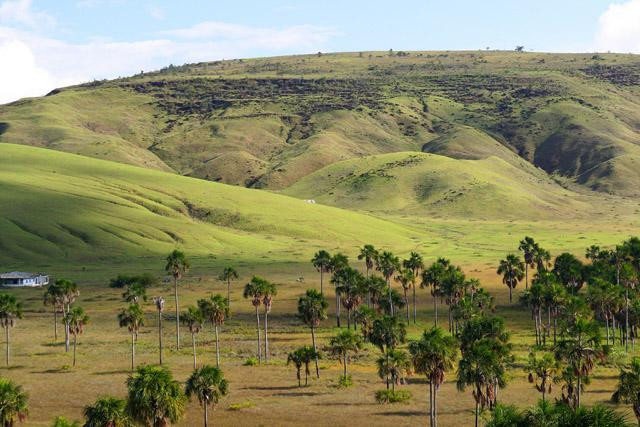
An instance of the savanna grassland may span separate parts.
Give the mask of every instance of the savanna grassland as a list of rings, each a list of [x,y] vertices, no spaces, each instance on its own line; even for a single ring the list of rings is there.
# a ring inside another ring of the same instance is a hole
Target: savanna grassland
[[[535,340],[530,310],[516,303],[525,285],[519,282],[510,305],[507,288],[496,273],[499,260],[516,251],[523,236],[532,236],[554,256],[568,251],[584,261],[585,249],[594,244],[609,249],[640,232],[640,59],[634,55],[479,52],[362,52],[213,62],[171,67],[126,78],[59,89],[45,97],[22,100],[0,107],[0,270],[39,271],[78,282],[81,292],[75,304],[83,307],[92,319],[79,339],[78,366],[73,368],[62,339],[53,342],[53,312],[42,304],[42,289],[10,290],[25,305],[24,316],[11,331],[12,366],[0,368],[0,375],[23,385],[30,397],[27,425],[46,426],[58,415],[81,420],[83,408],[101,395],[125,396],[130,359],[130,334],[118,325],[116,314],[125,306],[120,289],[108,288],[109,280],[120,274],[148,274],[164,277],[164,257],[176,247],[185,252],[192,265],[179,286],[181,308],[227,288],[217,277],[225,266],[234,266],[241,276],[232,283],[231,316],[221,328],[222,368],[231,388],[211,416],[213,425],[423,425],[428,422],[427,384],[419,374],[400,387],[414,394],[406,404],[379,405],[373,394],[386,386],[374,367],[380,351],[369,344],[352,360],[353,387],[336,387],[342,367],[336,359],[321,359],[321,377],[298,389],[294,368],[285,364],[288,352],[311,342],[309,330],[296,316],[297,300],[309,288],[319,289],[319,275],[309,261],[318,250],[346,253],[354,267],[365,270],[357,251],[366,243],[404,258],[416,250],[429,265],[440,257],[449,258],[495,297],[496,315],[504,317],[514,345],[507,386],[499,391],[499,402],[528,406],[540,398],[522,370]],[[242,297],[242,287],[256,274],[279,285],[270,316],[270,364],[259,366],[243,366],[255,353],[255,318],[252,304]],[[183,348],[176,352],[172,286],[158,284],[147,290],[149,297],[165,296],[165,362],[177,379],[184,382],[193,370],[189,335],[183,330]],[[438,398],[440,425],[472,425],[474,401],[470,391],[457,392],[454,371],[448,372]],[[625,353],[619,346],[610,361],[596,367],[582,403],[609,403],[621,364],[640,354],[640,349]],[[146,317],[137,344],[138,364],[154,364],[158,360],[156,310],[150,300],[142,305]],[[418,288],[418,323],[408,325],[408,339],[416,339],[434,321],[430,291]],[[317,331],[321,349],[335,333],[334,288],[326,281],[329,314]],[[197,338],[199,362],[215,363],[212,328],[208,324]],[[180,425],[200,425],[201,409],[194,400]],[[616,408],[634,418],[627,405]],[[447,325],[444,305],[440,325]],[[559,397],[559,384],[550,395]]]

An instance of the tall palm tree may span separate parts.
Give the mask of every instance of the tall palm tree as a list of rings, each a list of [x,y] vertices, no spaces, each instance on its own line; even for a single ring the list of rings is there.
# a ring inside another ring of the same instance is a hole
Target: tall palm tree
[[[640,358],[634,357],[628,370],[622,369],[620,370],[619,381],[612,396],[612,401],[618,404],[620,403],[631,404],[634,413],[640,426]]]
[[[272,307],[273,297],[277,295],[277,288],[275,284],[270,282],[266,281],[263,286],[263,300],[262,300],[264,307],[264,330],[265,358],[265,362],[268,363],[269,359],[269,351],[268,328],[268,315],[270,312]]]
[[[84,427],[133,427],[134,425],[126,410],[127,404],[125,400],[113,397],[101,397],[93,404],[85,407],[83,412],[86,420]]]
[[[9,366],[10,356],[10,328],[14,327],[18,319],[21,319],[23,315],[22,308],[22,304],[18,302],[14,295],[2,293],[4,294],[0,294],[0,325],[5,329],[6,349],[6,366]]]
[[[411,270],[413,274],[413,279],[411,285],[413,292],[413,322],[415,326],[417,320],[416,291],[416,285],[415,280],[419,277],[420,271],[424,269],[424,262],[422,256],[416,252],[411,252],[408,259],[403,261],[403,267]]]
[[[399,258],[389,251],[385,251],[379,256],[378,261],[377,270],[381,272],[387,283],[388,289],[388,299],[390,307],[391,315],[395,315],[394,310],[391,292],[391,279],[396,271],[400,270],[400,262]]]
[[[218,276],[218,280],[226,282],[227,286],[227,298],[229,307],[229,311],[231,309],[230,304],[231,299],[230,296],[230,291],[231,281],[239,278],[238,273],[233,267],[229,266],[225,267],[221,274]]]
[[[385,316],[374,320],[369,334],[366,338],[381,351],[385,357],[389,357],[389,351],[396,348],[400,344],[405,342],[406,338],[406,330],[405,325],[398,320],[395,316]],[[386,384],[388,390],[389,388],[389,378],[387,375]]]
[[[425,375],[429,384],[430,427],[437,427],[437,393],[441,385],[444,381],[445,373],[453,369],[455,360],[458,352],[457,345],[457,341],[454,337],[445,334],[441,328],[433,327],[430,331],[424,331],[420,340],[409,342],[409,350],[415,372]]]
[[[306,325],[310,327],[311,331],[313,348],[316,353],[315,361],[316,375],[319,379],[319,370],[317,352],[317,348],[315,336],[315,329],[319,326],[321,321],[327,318],[328,301],[326,299],[323,294],[313,289],[308,289],[305,295],[299,298],[298,305],[298,315]]]
[[[58,313],[64,313],[64,299],[63,290],[56,281],[49,284],[46,289],[44,294],[43,301],[45,306],[52,306],[53,310],[54,320],[54,340],[57,341],[58,337]]]
[[[320,292],[323,293],[323,281],[324,273],[330,271],[331,263],[331,256],[328,251],[323,250],[319,250],[314,256],[311,261],[313,265],[317,270],[320,274]]]
[[[529,276],[528,272],[530,267],[534,269],[536,264],[534,259],[535,255],[535,252],[537,248],[537,244],[532,237],[527,236],[522,240],[520,241],[518,249],[522,251],[524,260],[525,272],[525,289],[528,289],[529,285]]]
[[[343,365],[343,377],[346,381],[348,377],[348,363],[351,353],[357,353],[363,346],[362,337],[349,329],[345,330],[341,330],[336,336],[332,337],[329,343],[329,351],[333,356],[338,357]]]
[[[181,317],[181,321],[187,328],[191,335],[192,339],[192,343],[193,359],[194,369],[197,369],[197,364],[196,341],[195,337],[202,329],[205,318],[201,310],[194,306],[189,306],[186,310]]]
[[[222,325],[229,314],[229,308],[227,299],[220,294],[216,294],[208,299],[202,299],[198,301],[198,307],[205,319],[209,320],[214,328],[216,347],[216,366],[219,367],[220,361],[219,327]]]
[[[341,283],[341,274],[345,269],[349,268],[349,261],[347,256],[341,253],[335,253],[331,258],[329,270],[332,274],[331,282],[335,285],[335,293],[336,313],[336,317],[337,327],[340,327],[340,306],[341,308],[339,287]]]
[[[162,322],[163,318],[162,314],[164,309],[165,301],[163,297],[155,297],[153,300],[155,306],[158,313],[158,328],[159,350],[159,364],[162,365],[163,363],[163,333]]]
[[[18,421],[23,423],[28,414],[28,395],[23,391],[21,386],[17,385],[8,379],[0,378],[0,423],[5,427],[12,427]]]
[[[135,345],[140,327],[144,325],[144,314],[141,308],[138,304],[132,304],[127,308],[123,309],[118,315],[119,327],[127,327],[129,332],[131,335],[131,370],[133,371],[135,367]]]
[[[63,319],[65,322],[65,351],[69,352],[70,346],[70,337],[69,326],[66,320],[66,315],[69,313],[71,305],[75,302],[76,299],[80,294],[78,287],[76,283],[72,281],[64,279],[58,279],[55,283],[56,286],[59,287],[62,297],[63,315]]]
[[[379,377],[384,380],[387,376],[391,378],[391,383],[392,391],[395,391],[395,387],[400,380],[404,385],[405,377],[410,375],[411,371],[411,360],[408,353],[406,351],[398,349],[390,349],[387,354],[384,355],[377,359],[376,363]]]
[[[408,290],[412,287],[415,281],[413,270],[406,268],[402,268],[398,273],[395,278],[401,285],[403,289],[404,297],[404,301],[406,309],[406,318],[408,324],[410,322],[410,318],[409,303],[407,294]]]
[[[89,321],[89,316],[85,314],[84,310],[80,307],[73,307],[66,315],[66,321],[68,325],[70,334],[74,336],[73,347],[73,366],[76,367],[76,356],[77,342],[78,336],[84,332],[85,327]]]
[[[259,363],[261,363],[262,359],[261,333],[260,324],[259,308],[262,303],[264,285],[268,281],[258,276],[254,276],[249,283],[246,284],[244,290],[243,295],[245,299],[251,299],[251,302],[255,309],[257,329],[257,352]]]
[[[553,379],[561,372],[561,365],[558,360],[557,361],[551,353],[544,353],[539,359],[534,352],[530,352],[528,359],[528,363],[525,367],[525,371],[528,372],[528,381],[535,384],[536,390],[542,394],[542,400],[546,401],[546,394],[551,392]]]
[[[425,270],[423,270],[421,279],[421,288],[430,288],[433,301],[434,311],[434,326],[437,326],[438,318],[438,309],[437,304],[438,298],[441,294],[443,285],[444,277],[446,273],[446,269],[450,266],[450,261],[440,257],[437,261],[432,264]]]
[[[178,289],[178,282],[190,268],[190,264],[183,252],[176,249],[167,256],[166,260],[165,271],[172,276],[174,283],[175,310],[176,316],[176,348],[180,350],[180,321]]]
[[[185,393],[188,397],[196,396],[200,404],[204,410],[204,426],[208,427],[208,407],[216,405],[223,396],[227,395],[228,391],[228,383],[224,378],[222,371],[218,367],[204,366],[195,370],[186,382]]]
[[[148,366],[139,366],[134,374],[129,377],[126,382],[128,390],[127,403],[127,412],[134,421],[145,426],[164,427],[171,423],[176,423],[183,417],[186,407],[186,397],[182,391],[179,382],[174,380],[170,371],[164,367],[150,365]]]
[[[509,287],[509,302],[512,303],[512,291],[523,278],[525,274],[524,271],[525,265],[515,254],[509,254],[505,259],[501,260],[496,274],[503,276],[502,282]]]

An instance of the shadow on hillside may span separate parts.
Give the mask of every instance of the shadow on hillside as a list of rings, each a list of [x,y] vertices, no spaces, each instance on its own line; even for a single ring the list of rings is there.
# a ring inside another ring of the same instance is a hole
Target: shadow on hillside
[[[382,412],[374,413],[374,415],[383,416],[418,416],[422,417],[427,415],[427,413],[426,412],[418,411],[388,411],[386,412]]]
[[[96,372],[92,374],[95,375],[102,376],[107,375],[124,374],[131,373],[131,370],[129,369],[123,369],[119,370],[115,370],[109,371]]]
[[[244,387],[241,389],[245,390],[266,391],[279,391],[294,390],[299,388],[296,386],[254,386],[252,387]]]
[[[330,393],[318,392],[293,392],[289,393],[274,393],[273,396],[284,397],[312,397],[329,394]]]

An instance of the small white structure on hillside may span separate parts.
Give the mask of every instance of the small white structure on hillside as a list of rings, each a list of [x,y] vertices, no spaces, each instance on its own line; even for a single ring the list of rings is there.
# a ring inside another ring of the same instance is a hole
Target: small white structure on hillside
[[[0,274],[0,286],[5,287],[39,287],[49,285],[49,276],[38,273],[18,272],[10,272],[6,273]]]

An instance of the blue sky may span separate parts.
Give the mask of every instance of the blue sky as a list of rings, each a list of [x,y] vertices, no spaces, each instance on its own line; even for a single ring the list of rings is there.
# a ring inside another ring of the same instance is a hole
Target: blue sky
[[[110,78],[156,68],[169,64],[228,58],[262,56],[322,51],[401,50],[479,49],[484,48],[512,49],[518,44],[535,51],[605,51],[640,52],[640,0],[488,0],[416,1],[346,0],[298,1],[286,0],[232,1],[58,0],[0,0],[0,104],[24,96],[40,95],[54,87],[99,78]]]

